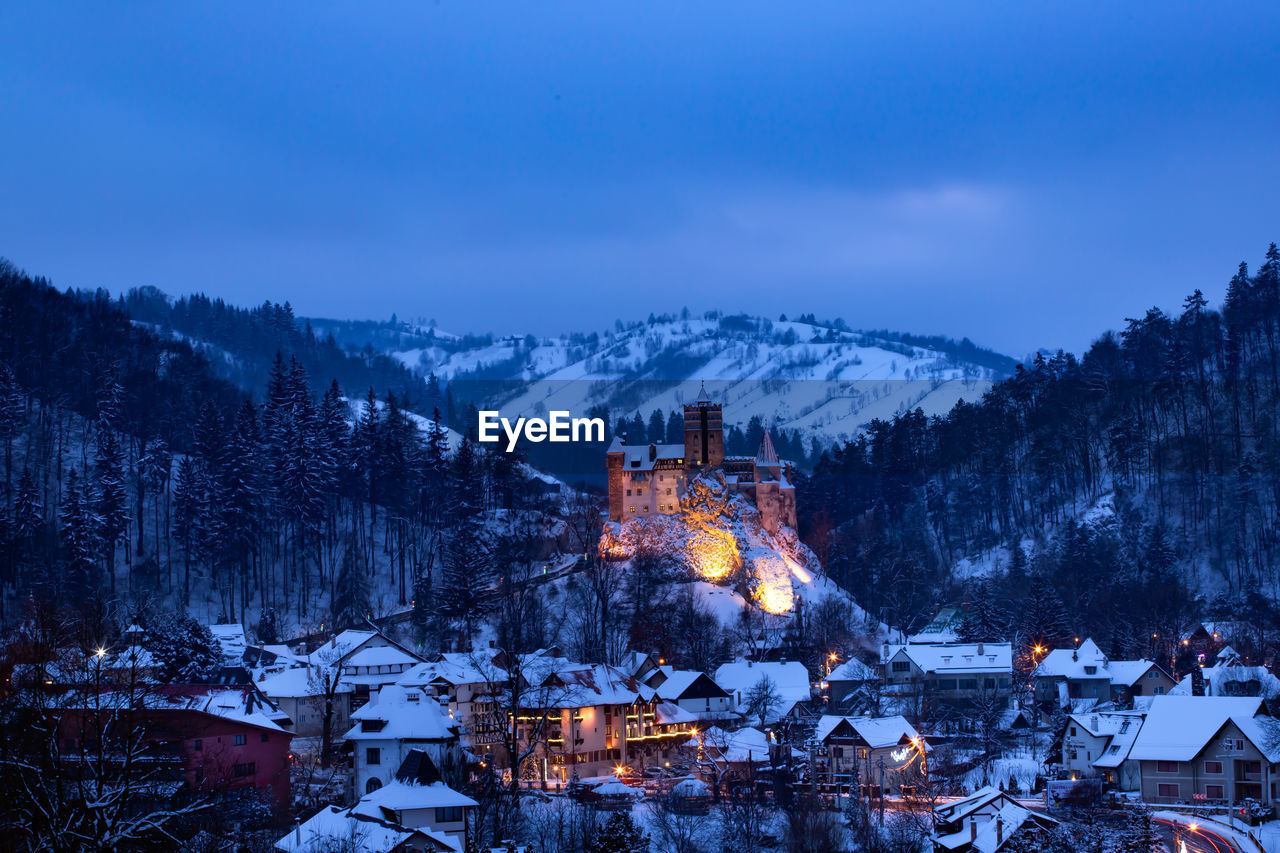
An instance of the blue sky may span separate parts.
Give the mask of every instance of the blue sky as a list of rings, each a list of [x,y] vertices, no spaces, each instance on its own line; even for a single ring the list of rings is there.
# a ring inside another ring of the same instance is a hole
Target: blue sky
[[[62,286],[122,288],[149,283],[175,294],[201,290],[243,304],[289,299],[301,315],[435,317],[446,329],[549,332],[589,328],[681,307],[844,317],[853,326],[966,336],[1019,356],[1039,346],[1076,348],[1154,303],[1173,310],[1195,286],[1219,300],[1238,260],[1255,263],[1280,232],[1277,167],[1280,4],[909,3],[437,2],[343,4],[9,4],[1,9],[0,253]]]

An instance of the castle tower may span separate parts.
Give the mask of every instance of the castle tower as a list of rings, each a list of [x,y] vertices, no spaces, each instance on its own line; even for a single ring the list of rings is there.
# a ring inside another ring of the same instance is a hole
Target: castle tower
[[[722,410],[720,405],[711,402],[704,383],[694,404],[684,406],[684,432],[685,446],[684,455],[686,468],[712,467],[720,465],[724,457]]]

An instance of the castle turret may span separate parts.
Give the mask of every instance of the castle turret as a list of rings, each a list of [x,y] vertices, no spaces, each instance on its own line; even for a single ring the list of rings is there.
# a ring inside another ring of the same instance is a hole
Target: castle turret
[[[724,456],[722,411],[720,404],[712,403],[703,383],[697,400],[693,404],[684,406],[685,464],[687,468],[698,468],[720,466]]]

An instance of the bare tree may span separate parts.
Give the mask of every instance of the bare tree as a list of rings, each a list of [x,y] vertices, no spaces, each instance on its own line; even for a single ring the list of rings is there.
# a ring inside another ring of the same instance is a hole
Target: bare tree
[[[768,725],[769,719],[782,704],[782,699],[773,680],[768,675],[764,675],[748,691],[743,698],[749,716],[753,716],[758,719],[761,726]]]
[[[676,808],[672,795],[667,795],[651,803],[649,815],[654,844],[661,853],[701,853],[705,848],[708,832],[708,822],[705,816]]]

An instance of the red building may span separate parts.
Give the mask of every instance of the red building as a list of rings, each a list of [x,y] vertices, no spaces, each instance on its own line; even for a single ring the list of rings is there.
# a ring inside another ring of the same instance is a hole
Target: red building
[[[210,793],[254,791],[282,813],[290,805],[291,720],[252,686],[156,685],[134,696],[126,709],[116,695],[86,701],[87,709],[63,714],[61,726],[63,757],[74,756],[98,730],[92,719],[99,714],[123,720],[138,731],[147,759],[157,774],[173,783],[173,792]]]

